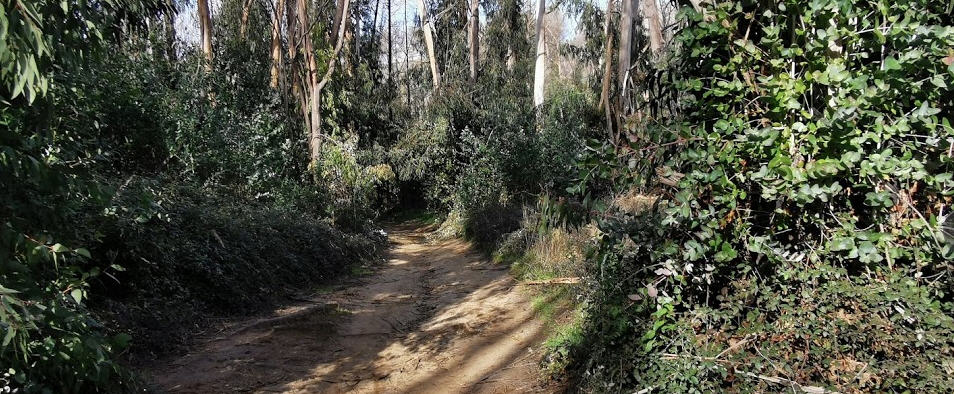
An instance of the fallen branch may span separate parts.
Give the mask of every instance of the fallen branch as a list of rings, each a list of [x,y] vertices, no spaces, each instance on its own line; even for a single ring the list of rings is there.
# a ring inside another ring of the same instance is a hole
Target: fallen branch
[[[837,391],[828,390],[822,387],[814,386],[805,386],[789,379],[778,377],[772,377],[739,370],[740,369],[734,369],[735,373],[745,376],[762,380],[768,382],[787,386],[805,393],[817,394],[838,393]]]
[[[523,282],[520,284],[529,285],[534,285],[557,284],[580,284],[580,277],[564,277],[562,278],[556,278],[544,280],[539,280]]]

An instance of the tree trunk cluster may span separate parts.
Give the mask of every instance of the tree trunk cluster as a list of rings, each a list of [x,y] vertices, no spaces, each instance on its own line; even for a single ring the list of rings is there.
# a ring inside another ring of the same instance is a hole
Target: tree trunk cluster
[[[312,37],[316,16],[309,8],[310,0],[274,0],[272,5],[269,85],[276,90],[290,90],[301,111],[308,136],[309,157],[313,160],[319,160],[323,139],[321,109],[322,92],[334,74],[342,49],[350,38],[351,0],[336,0],[331,29],[326,33],[327,41],[334,48],[321,76]],[[637,26],[643,26],[649,42],[649,55],[656,56],[665,46],[663,20],[657,0],[617,0],[608,0],[604,30],[605,38],[599,108],[605,114],[609,135],[618,134],[619,117],[631,111],[627,90],[632,84],[633,55],[642,52],[632,46]],[[537,0],[534,9],[536,45],[533,84],[533,107],[539,114],[545,99],[548,58],[544,20],[546,12],[546,0]],[[425,0],[417,0],[422,35],[426,51],[433,91],[439,92],[442,82],[441,72],[436,53],[434,26]],[[470,82],[477,82],[480,51],[480,31],[479,0],[468,0],[467,44]],[[212,18],[208,0],[198,0],[197,8],[200,31],[200,43],[206,70],[211,72],[213,60]],[[388,90],[393,88],[391,0],[387,0],[388,54]],[[240,35],[246,36],[250,11],[255,0],[242,0]],[[174,29],[169,19],[167,30],[172,39],[166,50],[170,58],[175,56]],[[617,12],[619,23],[618,33],[612,28]],[[692,5],[698,10],[702,1],[693,0]],[[405,54],[410,44],[405,31]],[[409,104],[411,99],[410,85],[407,85]],[[372,34],[376,31],[377,11]],[[614,56],[618,63],[614,68]]]

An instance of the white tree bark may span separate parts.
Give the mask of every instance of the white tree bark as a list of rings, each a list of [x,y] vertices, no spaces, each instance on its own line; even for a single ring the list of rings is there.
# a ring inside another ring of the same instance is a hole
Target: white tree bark
[[[543,104],[545,91],[546,67],[546,50],[545,37],[543,29],[543,23],[546,5],[544,0],[537,0],[537,7],[536,24],[535,28],[537,38],[536,57],[534,77],[534,107],[538,108]]]
[[[427,8],[424,0],[418,0],[419,10],[421,20],[423,27],[424,38],[428,53],[431,73],[432,74],[433,88],[435,90],[439,88],[441,84],[441,79],[436,57],[431,21],[427,18]]]
[[[651,51],[656,54],[662,49],[664,42],[662,30],[662,17],[657,4],[655,0],[642,0],[642,15],[645,20],[649,38]]]
[[[621,32],[620,34],[618,78],[620,99],[622,105],[625,96],[628,72],[631,65],[631,53],[634,13],[636,7],[634,3],[639,0],[621,0],[622,5],[620,27]],[[620,105],[619,110],[623,112],[624,106]]]
[[[610,88],[612,81],[612,64],[613,56],[612,52],[613,46],[613,33],[610,28],[612,19],[614,0],[607,0],[607,7],[605,16],[604,35],[605,40],[604,51],[604,70],[601,85],[601,95],[598,107],[602,111],[604,107],[609,105]]]
[[[200,28],[200,35],[202,51],[206,59],[206,68],[210,70],[213,58],[212,45],[212,26],[210,10],[208,0],[198,0],[197,9]]]
[[[309,74],[311,77],[312,88],[311,93],[311,136],[309,144],[312,161],[320,159],[320,153],[323,140],[323,136],[321,132],[321,122],[320,104],[321,92],[324,86],[328,83],[333,72],[344,41],[344,37],[347,23],[338,23],[338,30],[334,32],[335,36],[333,55],[329,58],[325,73],[319,81],[317,73],[317,64],[314,56],[310,38],[305,37],[306,48],[304,48],[312,54],[309,57]],[[350,0],[339,0],[337,13],[344,17],[348,17],[350,6]],[[302,3],[308,0],[297,0]],[[303,32],[307,35],[309,32]],[[300,8],[299,12],[303,12]]]

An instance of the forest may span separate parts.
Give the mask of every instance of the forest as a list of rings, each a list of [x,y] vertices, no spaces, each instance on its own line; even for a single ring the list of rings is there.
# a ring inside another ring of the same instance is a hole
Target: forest
[[[0,0],[0,393],[248,392],[519,392],[652,393],[689,392],[954,392],[954,25],[954,1],[937,0]]]

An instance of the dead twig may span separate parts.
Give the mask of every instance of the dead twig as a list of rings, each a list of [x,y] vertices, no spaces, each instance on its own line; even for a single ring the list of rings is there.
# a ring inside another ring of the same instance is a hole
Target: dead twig
[[[565,277],[561,278],[556,278],[544,280],[539,280],[523,282],[520,284],[527,285],[535,285],[558,284],[579,284],[581,281],[579,277]]]
[[[836,391],[828,390],[822,387],[814,386],[806,386],[789,379],[778,377],[774,377],[738,370],[740,369],[734,369],[735,373],[745,376],[776,384],[785,385],[790,387],[794,390],[798,390],[805,393],[818,394],[834,394],[839,393]]]

